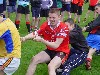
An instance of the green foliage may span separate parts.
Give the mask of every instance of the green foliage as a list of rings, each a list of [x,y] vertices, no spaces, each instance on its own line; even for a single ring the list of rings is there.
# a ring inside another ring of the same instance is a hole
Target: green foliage
[[[22,50],[21,48],[22,54],[21,59],[21,63],[18,69],[14,74],[15,75],[25,75],[26,72],[29,64],[31,60],[31,58],[39,52],[45,49],[45,48],[44,44],[37,42],[29,40],[30,41],[27,41],[23,43],[22,44]],[[89,71],[85,70],[85,68],[84,64],[79,67],[75,69],[71,72],[71,75],[100,75],[100,67],[99,60],[100,62],[99,56],[95,56],[94,54],[92,64],[92,70]],[[90,13],[89,16],[91,17],[88,17],[87,22],[84,23],[82,22],[84,18],[88,8],[88,3],[84,5],[84,8],[83,13],[81,17],[81,23],[79,24],[82,28],[84,25],[87,25],[89,21],[90,22],[93,18],[93,13]],[[37,66],[37,69],[35,75],[48,75],[47,65],[45,64],[41,64]],[[22,15],[20,27],[19,31],[21,36],[25,36],[27,33],[28,35],[26,26],[25,22],[26,24],[25,20],[25,16],[23,15]],[[15,14],[13,13],[10,18],[11,18],[11,19],[14,23],[15,18]],[[87,33],[84,33],[85,36],[87,36]],[[43,23],[44,19],[40,22]],[[65,19],[67,18],[66,16]]]

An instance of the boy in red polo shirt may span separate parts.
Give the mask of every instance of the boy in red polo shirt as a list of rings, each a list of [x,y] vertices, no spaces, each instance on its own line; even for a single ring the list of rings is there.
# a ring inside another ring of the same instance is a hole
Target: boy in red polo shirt
[[[50,9],[49,14],[48,21],[42,24],[42,25],[38,31],[35,31],[35,33],[31,33],[27,35],[26,36],[21,38],[22,41],[24,41],[28,39],[33,39],[39,42],[45,43],[44,44],[48,47],[43,51],[42,51],[33,57],[28,69],[26,75],[32,75],[36,72],[35,71],[37,64],[44,63],[46,63],[51,62],[48,65],[48,69],[49,75],[56,75],[55,69],[56,70],[59,66],[60,68],[61,63],[63,62],[63,58],[67,58],[70,51],[69,48],[69,32],[68,28],[66,24],[62,22],[60,22],[60,11],[58,9],[52,8],[54,9]]]

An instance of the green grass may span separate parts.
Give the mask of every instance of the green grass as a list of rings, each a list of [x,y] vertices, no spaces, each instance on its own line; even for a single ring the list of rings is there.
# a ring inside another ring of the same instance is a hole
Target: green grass
[[[45,49],[45,45],[41,43],[37,42],[35,42],[30,40],[28,41],[27,41],[23,43],[22,44],[22,49],[21,50],[22,54],[21,59],[21,63],[18,69],[14,74],[15,75],[25,75],[26,72],[29,64],[31,60],[31,58],[39,52]],[[100,75],[100,66],[99,62],[100,62],[99,56],[95,56],[94,54],[92,64],[92,70],[89,71],[85,70],[85,68],[84,64],[79,67],[75,69],[71,72],[71,75]],[[45,64],[41,64],[37,66],[37,69],[35,75],[48,75],[47,65]],[[25,17],[23,14],[21,21],[21,23],[19,31],[21,36],[25,36],[27,33],[27,31],[25,23]],[[88,18],[88,19],[86,23],[83,23],[81,22],[80,25],[82,27],[92,20],[93,16],[93,13],[89,14],[91,16],[89,17]],[[84,7],[84,11],[81,17],[81,20],[82,21],[85,15],[88,8],[88,4],[85,4]],[[11,20],[14,21],[15,17],[15,14],[12,14],[11,16]],[[87,33],[84,33],[85,36],[87,36]]]

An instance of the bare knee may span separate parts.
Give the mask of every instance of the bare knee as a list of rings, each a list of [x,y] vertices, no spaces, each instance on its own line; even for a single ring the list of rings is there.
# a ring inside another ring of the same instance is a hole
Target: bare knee
[[[54,70],[55,70],[55,66],[52,64],[48,64],[48,69],[49,71]]]
[[[40,63],[40,59],[39,58],[34,56],[31,60],[31,64],[32,63],[36,65]]]

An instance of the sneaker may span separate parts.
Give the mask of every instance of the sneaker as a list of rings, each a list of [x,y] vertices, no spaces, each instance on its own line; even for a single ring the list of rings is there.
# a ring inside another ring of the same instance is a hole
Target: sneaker
[[[91,62],[90,61],[86,61],[85,68],[86,66],[86,70],[91,70]]]

